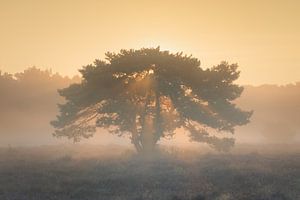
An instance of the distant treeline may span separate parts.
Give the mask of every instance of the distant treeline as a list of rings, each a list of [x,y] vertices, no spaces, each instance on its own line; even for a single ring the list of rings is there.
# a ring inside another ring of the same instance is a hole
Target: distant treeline
[[[77,76],[70,78],[56,73],[52,73],[51,70],[43,70],[33,67],[25,70],[24,72],[12,74],[0,72],[0,145],[19,144],[46,144],[55,142],[56,140],[52,138],[51,134],[53,130],[49,123],[55,116],[58,112],[57,108],[57,104],[64,101],[57,93],[57,89],[66,87],[72,83],[79,82],[81,77]],[[299,83],[282,86],[273,85],[251,86],[246,86],[242,96],[237,101],[238,105],[243,108],[249,110],[254,110],[254,114],[249,125],[237,129],[236,134],[237,141],[244,142],[260,141],[267,142],[291,142],[300,137],[300,81]]]
[[[81,77],[77,76],[73,77],[62,76],[57,73],[52,73],[51,70],[41,70],[35,67],[31,67],[20,73],[11,74],[7,73],[0,73],[0,145],[7,143],[18,144],[29,143],[33,144],[46,143],[52,138],[51,134],[53,130],[49,123],[51,120],[55,119],[56,114],[58,113],[57,104],[63,102],[63,99],[57,94],[57,89],[66,87],[72,83],[79,82]]]
[[[246,86],[242,95],[237,101],[237,102],[242,108],[254,110],[254,113],[249,124],[247,126],[239,128],[237,135],[240,134],[248,138],[253,136],[257,136],[264,142],[273,142],[280,143],[300,141],[300,82],[282,86],[274,85]]]

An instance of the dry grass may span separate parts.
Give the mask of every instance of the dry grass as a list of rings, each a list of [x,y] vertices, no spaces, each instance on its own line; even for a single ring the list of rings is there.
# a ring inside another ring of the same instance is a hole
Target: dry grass
[[[210,153],[200,154],[191,150],[165,149],[160,153],[146,158],[141,156],[135,155],[133,150],[116,146],[111,147],[69,146],[50,146],[46,147],[26,148],[1,148],[0,153],[0,200],[64,200],[131,199],[164,199],[168,200],[183,199],[193,200],[208,199],[247,199],[264,200],[289,199],[293,200],[300,199],[300,154],[296,153],[274,154],[249,153],[241,154],[216,154]]]

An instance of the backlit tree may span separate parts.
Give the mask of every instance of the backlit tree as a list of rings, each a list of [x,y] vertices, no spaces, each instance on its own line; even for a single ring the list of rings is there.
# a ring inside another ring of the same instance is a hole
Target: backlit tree
[[[83,79],[81,83],[72,85],[67,88],[59,90],[60,95],[66,98],[66,104],[59,105],[60,114],[52,124],[56,129],[54,135],[59,137],[63,136],[75,141],[93,136],[97,127],[105,128],[111,133],[119,135],[128,135],[138,152],[147,152],[152,151],[159,140],[164,137],[171,138],[178,130],[185,131],[192,140],[206,143],[219,150],[227,151],[234,143],[234,139],[230,137],[219,137],[224,132],[234,133],[234,127],[248,123],[252,112],[242,111],[232,102],[241,95],[243,88],[233,82],[239,77],[238,65],[222,62],[218,65],[205,70],[200,67],[200,61],[196,58],[179,53],[173,54],[167,51],[162,51],[158,48],[145,48],[138,50],[122,50],[118,53],[106,53],[106,61],[98,60],[80,70]]]

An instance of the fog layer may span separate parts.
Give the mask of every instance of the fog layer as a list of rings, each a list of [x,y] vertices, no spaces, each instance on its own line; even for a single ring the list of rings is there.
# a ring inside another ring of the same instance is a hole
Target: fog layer
[[[7,146],[55,144],[69,141],[55,138],[52,135],[53,129],[49,123],[55,116],[58,113],[57,104],[64,101],[57,93],[58,89],[66,87],[70,84],[81,81],[79,77],[75,77],[71,78],[52,73],[50,70],[43,71],[36,68],[28,68],[24,72],[14,74],[0,73],[0,146]],[[300,138],[300,81],[299,83],[282,86],[272,85],[250,86],[246,86],[242,95],[237,101],[238,106],[247,110],[254,110],[254,113],[249,124],[245,126],[236,128],[235,136],[237,143],[292,143],[299,142]],[[85,141],[85,142],[106,144],[115,143],[129,144],[130,142],[124,138],[117,138],[106,133],[105,130],[99,130],[96,137]],[[175,144],[187,140],[183,133],[178,133],[183,135],[175,136]]]

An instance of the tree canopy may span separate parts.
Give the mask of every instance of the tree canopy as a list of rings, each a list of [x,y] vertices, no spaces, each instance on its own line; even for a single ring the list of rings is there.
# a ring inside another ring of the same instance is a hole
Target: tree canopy
[[[80,70],[83,79],[81,83],[71,85],[67,88],[59,90],[59,94],[66,98],[66,103],[59,105],[60,114],[52,124],[56,129],[54,135],[58,137],[67,137],[75,141],[93,136],[97,127],[103,127],[113,134],[122,135],[129,135],[133,144],[139,152],[152,150],[161,137],[171,138],[179,128],[185,131],[192,140],[206,143],[219,150],[227,150],[234,145],[234,137],[221,137],[220,134],[225,132],[234,133],[234,127],[248,123],[252,112],[242,111],[232,102],[241,95],[243,88],[233,82],[239,77],[238,65],[222,62],[218,65],[208,69],[201,69],[199,59],[179,53],[171,53],[167,51],[162,51],[158,48],[145,48],[137,50],[122,50],[118,53],[106,53],[106,60],[97,60],[92,64],[85,66]]]

